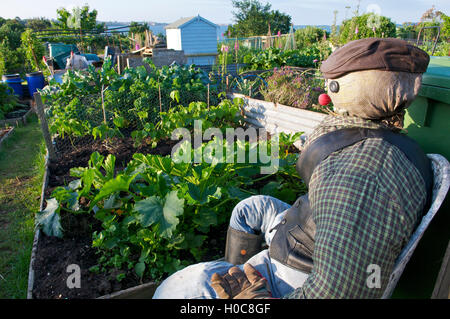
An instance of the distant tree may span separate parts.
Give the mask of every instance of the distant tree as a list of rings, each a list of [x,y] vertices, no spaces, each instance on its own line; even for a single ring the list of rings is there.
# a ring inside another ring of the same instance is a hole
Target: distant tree
[[[264,5],[257,0],[232,0],[232,5],[237,10],[233,12],[235,24],[228,27],[226,35],[232,37],[244,37],[266,35],[269,30],[269,24],[272,34],[279,32],[284,33],[288,33],[291,25],[291,17],[288,15],[277,11],[271,10],[271,5],[268,3]]]
[[[41,17],[42,18],[37,18],[27,19],[26,22],[26,27],[32,29],[33,31],[37,31],[51,28],[52,24],[51,21],[45,18]]]
[[[282,13],[277,10],[273,11],[271,11],[269,17],[269,22],[272,33],[276,33],[280,32],[281,34],[285,34],[289,33],[291,24],[291,18],[289,15]]]
[[[66,9],[62,7],[57,10],[57,19],[54,23],[54,26],[64,29],[68,29],[72,28],[86,30],[97,30],[102,31],[105,27],[104,23],[101,24],[97,23],[97,10],[88,11],[90,6],[86,5],[82,7],[76,7],[70,12]]]
[[[25,63],[25,59],[23,50],[21,50],[21,35],[25,28],[23,21],[17,18],[13,19],[3,20],[0,29],[0,74],[11,73],[17,73],[21,71]]]
[[[144,32],[149,30],[149,27],[147,23],[140,23],[132,21],[130,24],[129,33],[130,36],[132,33],[137,34],[144,33]]]
[[[443,27],[442,25],[445,20],[445,15],[443,12],[436,10],[434,4],[430,9],[426,10],[422,15],[420,21],[417,26],[417,33],[423,28],[429,28],[422,30],[420,38],[427,41],[429,39],[434,40],[437,36],[438,32],[438,28],[432,28],[437,26]]]
[[[21,42],[20,38],[21,34],[25,29],[24,23],[19,19],[15,18],[16,19],[9,19],[1,25],[0,30],[0,42],[4,40],[4,39],[8,39],[9,44],[11,49],[14,50],[20,47]]]
[[[417,23],[409,22],[404,22],[397,30],[397,37],[401,38],[402,39],[416,39],[417,37],[418,32],[417,27]]]

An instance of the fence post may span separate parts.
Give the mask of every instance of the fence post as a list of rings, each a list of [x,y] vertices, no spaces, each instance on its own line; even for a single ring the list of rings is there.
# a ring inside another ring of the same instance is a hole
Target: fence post
[[[43,135],[46,145],[48,152],[49,159],[50,161],[58,159],[52,142],[47,123],[44,112],[44,107],[42,101],[41,96],[39,92],[35,92],[34,94],[34,98],[36,105],[36,110],[40,123]]]
[[[207,107],[209,111],[210,108],[210,85],[208,82],[207,87]]]

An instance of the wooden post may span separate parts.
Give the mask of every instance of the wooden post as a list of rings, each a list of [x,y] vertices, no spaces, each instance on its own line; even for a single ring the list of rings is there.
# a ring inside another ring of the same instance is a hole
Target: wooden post
[[[102,105],[103,117],[105,126],[107,124],[106,117],[106,113],[104,103],[104,93],[105,89],[103,84],[102,86],[101,93]]]
[[[44,111],[44,107],[42,101],[41,96],[39,92],[35,92],[34,94],[34,98],[36,105],[36,112],[40,121],[40,123],[42,131],[48,152],[49,160],[53,161],[57,159],[57,157],[53,144],[49,131],[47,122],[45,116]]]
[[[207,107],[209,111],[210,108],[210,85],[208,82],[207,87]]]
[[[35,62],[38,70],[41,71],[39,65],[39,64],[36,57],[35,53],[33,49],[33,45],[31,42],[31,51]]]

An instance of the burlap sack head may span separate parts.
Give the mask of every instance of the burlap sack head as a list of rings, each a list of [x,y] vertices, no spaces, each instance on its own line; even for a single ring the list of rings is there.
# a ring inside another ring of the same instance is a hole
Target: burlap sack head
[[[352,72],[333,80],[338,82],[339,86],[339,91],[335,93],[328,89],[328,93],[333,103],[336,112],[339,114],[359,117],[364,119],[377,120],[387,118],[399,113],[410,105],[417,95],[420,88],[422,75],[419,73],[412,73],[392,71],[370,70],[363,70],[365,71]],[[331,80],[327,80],[329,84]]]

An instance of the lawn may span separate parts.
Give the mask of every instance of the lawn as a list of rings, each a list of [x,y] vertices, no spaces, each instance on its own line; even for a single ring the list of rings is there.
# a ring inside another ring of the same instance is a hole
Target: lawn
[[[0,151],[0,298],[26,298],[28,279],[29,264],[34,234],[34,220],[35,212],[39,210],[39,201],[42,183],[45,146],[37,117],[34,115],[29,118],[27,125],[16,128],[8,140],[4,142]]]

